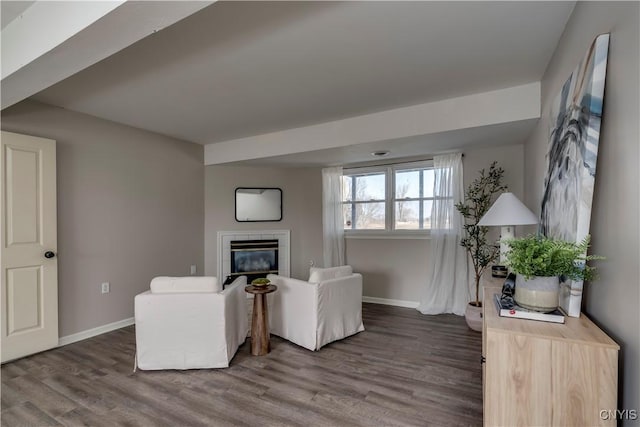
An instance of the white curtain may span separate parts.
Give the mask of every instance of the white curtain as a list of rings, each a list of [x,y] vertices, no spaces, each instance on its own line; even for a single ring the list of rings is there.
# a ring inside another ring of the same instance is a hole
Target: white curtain
[[[467,254],[460,244],[460,240],[463,233],[463,218],[455,208],[454,204],[464,200],[463,180],[462,153],[434,157],[435,180],[434,185],[434,201],[432,206],[431,227],[430,256],[428,260],[428,275],[418,310],[424,314],[452,313],[463,316],[469,299]]]
[[[331,267],[340,266],[345,264],[344,246],[344,229],[342,207],[342,167],[331,167],[322,170],[323,193],[323,249],[324,267]]]

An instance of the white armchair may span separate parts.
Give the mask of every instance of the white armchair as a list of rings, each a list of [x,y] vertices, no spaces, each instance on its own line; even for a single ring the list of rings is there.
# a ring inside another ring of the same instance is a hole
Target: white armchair
[[[329,268],[311,268],[309,282],[296,279],[274,275],[267,276],[279,289],[269,296],[269,322],[270,332],[305,348],[314,351],[331,342],[339,340],[364,330],[362,319],[362,275],[353,272],[350,266]]]
[[[240,276],[223,291],[216,277],[190,277],[180,278],[160,277],[152,280],[150,290],[135,296],[136,360],[138,367],[143,370],[219,368],[228,367],[239,346],[245,341],[248,331],[248,318],[246,300],[244,289],[248,279],[244,276]]]

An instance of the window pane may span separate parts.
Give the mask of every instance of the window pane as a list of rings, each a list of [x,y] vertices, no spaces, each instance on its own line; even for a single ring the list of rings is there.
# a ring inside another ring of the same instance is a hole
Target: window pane
[[[352,212],[352,206],[354,206],[350,203],[345,203],[347,204],[343,204],[343,217],[344,229],[353,229]]]
[[[398,171],[395,175],[395,199],[414,198],[420,198],[420,180],[419,171],[414,170],[412,171]]]
[[[395,229],[419,229],[419,213],[420,201],[397,201],[395,204]]]
[[[354,179],[350,176],[342,176],[342,193],[343,201],[348,201],[352,200],[352,179]]]
[[[385,173],[378,173],[380,174],[375,174],[355,176],[356,186],[355,200],[361,201],[378,200],[385,200]]]
[[[385,229],[385,203],[359,203],[355,204],[356,229]]]
[[[424,197],[433,197],[434,179],[434,170],[432,169],[424,169],[423,172]]]
[[[433,197],[434,175],[434,170],[430,168],[427,169],[401,170],[395,172],[395,199],[398,200],[408,198]],[[422,173],[422,197],[420,193],[421,175]]]
[[[431,229],[431,213],[433,204],[433,200],[426,200],[422,202],[423,204],[424,219],[423,224],[423,229]]]

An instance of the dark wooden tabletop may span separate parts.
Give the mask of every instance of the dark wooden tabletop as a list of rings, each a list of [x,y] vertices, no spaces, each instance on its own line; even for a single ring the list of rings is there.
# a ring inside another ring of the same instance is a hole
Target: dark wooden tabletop
[[[277,290],[277,286],[272,284],[270,284],[266,286],[259,286],[249,285],[245,287],[245,292],[253,294],[267,294],[273,292]]]

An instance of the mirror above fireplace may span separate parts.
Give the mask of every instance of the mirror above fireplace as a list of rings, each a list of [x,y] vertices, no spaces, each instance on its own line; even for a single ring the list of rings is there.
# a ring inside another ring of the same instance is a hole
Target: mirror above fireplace
[[[235,189],[235,217],[237,222],[251,222],[282,221],[282,190],[279,188],[254,188],[240,187]]]

